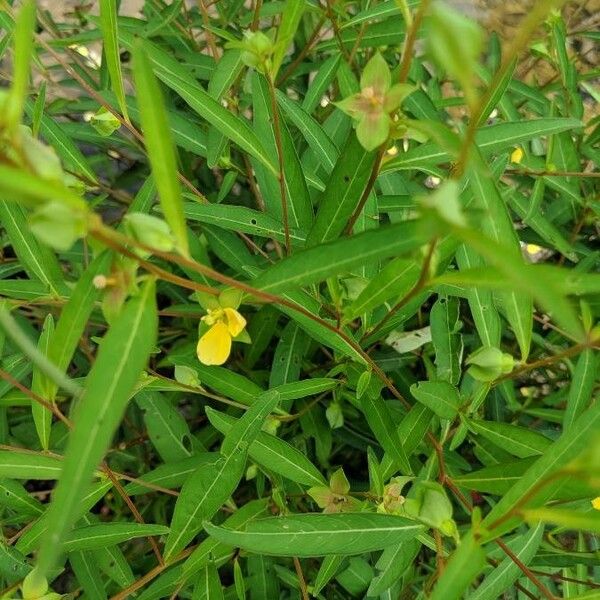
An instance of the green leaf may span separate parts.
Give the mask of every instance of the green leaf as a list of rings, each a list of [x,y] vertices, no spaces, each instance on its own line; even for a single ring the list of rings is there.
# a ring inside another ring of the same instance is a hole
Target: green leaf
[[[0,450],[0,477],[4,478],[8,478],[30,480],[54,480],[59,478],[62,471],[63,462],[56,458],[39,454],[21,452]]]
[[[257,398],[253,404],[231,429],[225,438],[221,447],[222,457],[214,462],[202,466],[187,479],[177,500],[171,524],[171,532],[166,542],[164,556],[167,562],[173,559],[195,536],[202,528],[203,521],[211,519],[236,488],[244,472],[248,447],[259,432],[265,418],[275,407],[279,401],[279,394],[268,392]]]
[[[381,444],[387,454],[404,475],[412,474],[412,469],[409,462],[400,437],[397,432],[389,408],[379,393],[376,397],[365,397],[361,402],[361,407],[369,426],[375,435],[376,440]]]
[[[345,559],[345,557],[341,555],[329,555],[324,558],[322,562],[313,585],[313,595],[317,596],[327,584],[336,574],[340,569]]]
[[[499,565],[496,565],[470,597],[474,600],[497,600],[523,573],[512,557],[506,556]],[[513,553],[523,565],[528,566],[535,555],[540,545],[544,531],[543,523],[539,523],[528,532],[507,544]]]
[[[563,419],[563,425],[564,431],[568,431],[573,425],[576,420],[585,410],[593,396],[593,390],[598,377],[598,371],[597,369],[598,361],[596,352],[592,349],[587,349],[582,352],[577,361],[569,389],[567,404]]]
[[[201,570],[194,587],[193,596],[194,600],[223,600],[223,589],[216,566],[212,562],[208,562]]]
[[[309,339],[305,332],[294,322],[290,322],[284,328],[275,349],[269,381],[269,387],[273,388],[282,384],[297,380],[299,378],[303,359],[308,349]]]
[[[366,152],[358,141],[356,137],[351,135],[337,161],[332,173],[328,178],[326,187],[320,196],[317,202],[319,208],[313,225],[307,236],[307,245],[312,246],[337,239],[342,233],[359,202],[365,190],[376,159],[376,153]]]
[[[226,109],[209,95],[205,90],[194,82],[194,78],[173,58],[148,41],[144,43],[145,54],[151,63],[156,76],[180,96],[193,110],[241,148],[257,159],[275,175],[277,174],[276,157],[269,155],[265,150],[259,138],[246,121]],[[130,35],[120,34],[122,41],[130,50],[133,46],[134,40]]]
[[[103,49],[107,67],[109,72],[113,91],[118,101],[120,109],[125,119],[128,119],[127,109],[121,69],[121,64],[118,40],[118,4],[111,0],[101,0],[99,5],[100,17],[99,22],[103,40]]]
[[[327,485],[324,477],[305,455],[287,442],[261,430],[249,447],[248,452],[250,458],[268,471],[274,472],[290,480],[305,486],[318,486]],[[218,431],[227,435],[236,422],[235,418],[207,407],[206,412],[210,422]]]
[[[293,101],[288,98],[283,92],[277,89],[277,101],[287,117],[300,132],[314,153],[318,161],[324,168],[327,173],[330,173],[334,167],[339,154],[335,145],[324,131],[321,125],[314,119],[301,107]]]
[[[458,80],[464,92],[468,104],[474,105],[477,99],[473,80],[476,68],[476,64],[483,45],[483,32],[478,23],[443,3],[435,3],[431,9],[428,21],[427,33],[428,51],[437,63],[452,77]]]
[[[30,495],[24,487],[16,481],[6,478],[0,478],[0,505],[10,508],[19,514],[24,514],[32,516],[39,516],[45,511],[40,502]]]
[[[102,574],[97,567],[97,559],[93,552],[78,551],[70,553],[69,557],[69,562],[74,574],[87,597],[96,600],[104,600],[106,596]]]
[[[51,422],[52,424],[52,412],[47,408],[38,402],[32,401],[32,414],[39,440],[41,445],[44,450],[48,450],[49,445]],[[53,341],[54,331],[54,321],[51,314],[48,314],[44,322],[38,344],[38,349],[43,356],[49,357],[50,351],[50,346]],[[31,389],[34,393],[47,401],[51,402],[48,392],[52,384],[46,375],[34,366],[32,377]]]
[[[435,362],[438,378],[453,385],[457,385],[461,376],[461,366],[464,348],[462,336],[460,330],[462,324],[459,318],[460,305],[458,298],[448,297],[440,297],[432,307],[430,315],[430,324],[432,341],[436,354]]]
[[[543,454],[552,443],[547,437],[533,430],[510,424],[492,421],[470,420],[467,424],[475,433],[479,434],[515,456],[522,458]]]
[[[443,573],[430,596],[431,600],[458,600],[465,597],[465,593],[471,583],[484,568],[486,556],[479,542],[475,540],[473,535],[471,531],[469,534],[463,537],[457,549],[453,552]]]
[[[224,229],[255,235],[284,242],[285,238],[283,226],[279,220],[265,213],[241,206],[214,204],[185,203],[185,217],[191,220],[215,225]],[[297,246],[304,246],[305,234],[292,227],[289,232],[291,241]]]
[[[337,274],[348,272],[356,267],[413,250],[425,242],[424,235],[415,222],[404,222],[355,235],[315,247],[300,251],[268,268],[253,281],[253,286],[266,292],[277,293],[288,291],[292,288],[317,283]],[[324,254],[328,257],[328,261],[323,261]]]
[[[476,200],[480,203],[485,212],[486,216],[482,224],[483,231],[496,242],[505,248],[505,253],[516,261],[521,257],[520,245],[511,221],[510,216],[493,178],[486,171],[481,154],[474,152],[473,167],[469,170],[470,184]],[[531,299],[528,295],[512,291],[501,292],[499,297],[508,320],[518,341],[522,359],[526,360],[530,350],[533,315],[533,307]]]
[[[516,191],[511,190],[511,192],[508,196],[508,200],[511,206],[526,225],[527,225],[552,247],[559,251],[566,258],[575,262],[577,261],[577,255],[571,243],[567,241],[559,229],[539,211],[535,210],[532,212],[531,201]]]
[[[236,453],[240,450],[247,450],[249,446],[259,433],[263,425],[265,420],[280,402],[280,397],[277,391],[270,390],[257,397],[252,405],[240,419],[234,424],[226,435],[221,446],[221,452],[225,457]]]
[[[145,284],[139,295],[128,302],[103,339],[95,362],[86,379],[85,390],[78,407],[63,464],[63,471],[53,495],[49,512],[51,525],[46,533],[38,559],[37,569],[42,576],[52,569],[61,551],[62,542],[79,515],[79,497],[88,490],[93,472],[105,453],[124,412],[127,403],[154,346],[157,333],[157,319],[154,280]]]
[[[63,546],[63,551],[68,552],[101,548],[122,543],[132,539],[155,536],[166,535],[169,531],[168,527],[161,525],[133,523],[122,523],[114,522],[112,523],[105,523],[76,528],[66,536]]]
[[[62,124],[56,121],[50,115],[44,114],[41,116],[40,129],[40,133],[49,145],[54,149],[66,168],[86,177],[90,182],[95,183],[97,178],[88,160],[81,151],[64,130]],[[25,105],[25,110],[29,116],[33,116],[33,102],[27,101]]]
[[[233,400],[245,405],[251,405],[264,390],[247,378],[224,367],[202,365],[196,358],[195,349],[191,346],[184,346],[170,353],[168,359],[170,364],[174,366],[178,365],[187,366],[195,370],[202,384]]]
[[[282,403],[323,393],[323,392],[335,389],[339,384],[336,379],[324,378],[314,378],[286,383],[273,387],[272,390],[277,391],[280,395]]]
[[[307,232],[313,220],[313,212],[310,197],[307,190],[305,176],[291,136],[277,106],[273,107],[269,82],[265,77],[258,72],[254,72],[252,76],[252,93],[254,116],[254,128],[269,155],[278,158],[280,150],[284,160],[284,169],[285,197],[288,209],[289,226]],[[283,218],[282,202],[280,184],[277,175],[264,170],[260,165],[255,165],[255,169],[262,196],[269,214],[281,222]],[[280,127],[280,143],[278,143],[274,121],[274,109],[278,111],[278,115]]]
[[[0,573],[11,583],[21,580],[31,571],[31,567],[23,554],[13,547],[6,545],[4,541],[0,541]]]
[[[475,268],[456,274],[447,273],[435,279],[435,282],[474,285],[492,289],[511,290],[520,290],[511,294],[526,294],[534,297],[539,305],[549,312],[556,321],[575,338],[583,341],[585,337],[581,322],[566,296],[569,292],[582,294],[596,287],[598,282],[594,276],[588,275],[560,278],[558,274],[566,270],[544,265],[526,265],[521,258],[507,252],[506,247],[472,229],[456,229],[458,236],[494,265],[483,268]],[[515,309],[521,306],[516,302]]]
[[[499,495],[505,494],[523,475],[534,463],[537,458],[533,457],[519,460],[518,462],[504,462],[473,471],[467,474],[453,477],[453,481],[459,486],[467,489]]]
[[[93,284],[94,277],[99,274],[104,274],[108,269],[111,257],[109,252],[104,252],[92,261],[71,292],[69,300],[63,307],[51,341],[48,357],[61,371],[66,372],[83,334],[95,304],[101,293]],[[56,384],[52,382],[48,388],[48,399],[54,401],[58,388]]]
[[[538,137],[547,136],[560,132],[579,128],[583,125],[580,120],[567,118],[545,118],[509,122],[496,124],[480,128],[476,133],[475,140],[481,154],[486,157],[490,155],[508,151],[515,147]],[[422,169],[447,162],[452,159],[449,154],[435,143],[431,142],[417,146],[383,163],[382,172],[399,170]]]
[[[319,514],[308,513],[257,520],[247,524],[244,530],[238,531],[216,526],[206,522],[204,526],[209,535],[222,542],[247,551],[274,556],[292,556],[303,557],[337,555],[352,555],[379,550],[403,540],[410,540],[422,531],[422,526],[414,521],[390,515],[359,513]]]
[[[412,259],[397,258],[391,261],[380,270],[370,281],[348,308],[344,312],[345,318],[349,321],[371,310],[393,298],[398,298],[403,296],[412,288],[419,278],[420,268]]]
[[[61,202],[70,207],[79,211],[85,211],[87,207],[83,200],[71,189],[60,183],[42,178],[29,171],[2,164],[0,168],[0,194],[2,195],[1,204],[8,200],[25,204],[37,205],[60,198]]]
[[[377,574],[370,583],[368,591],[368,596],[376,596],[382,594],[387,590],[398,580],[399,580],[412,563],[421,548],[421,542],[415,539],[393,546],[387,548],[383,551],[376,564]]]
[[[532,508],[540,506],[555,493],[555,485],[547,485],[539,490],[539,483],[572,461],[585,450],[600,424],[600,404],[596,403],[591,406],[577,419],[569,431],[564,433],[558,440],[550,445],[544,453],[500,500],[492,509],[482,522],[482,526],[490,530],[490,537],[499,536],[515,527],[522,519],[512,515],[512,509],[517,504],[523,508]]]
[[[318,105],[334,78],[341,62],[342,56],[340,53],[336,53],[323,62],[307,90],[301,105],[303,110],[308,114],[312,114],[315,109]]]
[[[201,542],[198,546],[186,560],[183,565],[184,578],[188,579],[205,566],[211,559],[217,561],[228,560],[234,551],[233,547],[227,544],[223,544],[212,538],[207,538]],[[225,520],[224,524],[230,529],[238,529],[243,527],[249,522],[257,518],[266,516],[268,509],[268,498],[248,502],[238,509],[230,516]]]
[[[14,251],[24,268],[31,278],[36,279],[48,286],[49,290],[55,293],[59,289],[63,278],[60,266],[53,252],[45,246],[41,245],[28,229],[26,214],[22,207],[16,204],[2,200],[0,200],[0,220],[7,233]]]
[[[541,508],[528,509],[523,511],[523,517],[526,522],[533,524],[541,522],[555,525],[568,530],[579,530],[595,534],[600,533],[600,513],[594,509],[590,508],[586,513],[572,510],[565,510],[543,507]]]
[[[146,46],[140,43],[133,46],[133,71],[138,97],[138,102],[145,144],[152,169],[153,177],[157,187],[162,211],[177,241],[178,249],[185,255],[189,254],[187,232],[183,209],[183,203],[180,185],[178,179],[177,160],[162,93],[153,73],[151,63],[147,56]]]
[[[492,293],[486,289],[481,289],[477,286],[474,286],[467,291],[467,298],[470,310],[474,320],[478,335],[483,345],[497,347],[500,345],[501,333],[502,326],[499,314],[493,303]],[[461,272],[476,267],[483,265],[482,259],[469,246],[461,245],[458,249],[456,255],[456,259]]]
[[[34,50],[36,18],[36,2],[32,0],[26,0],[21,6],[15,22],[12,83],[5,106],[5,113],[3,118],[9,130],[14,133],[21,121],[30,80],[30,65]]]
[[[459,393],[456,387],[446,381],[422,381],[414,384],[410,388],[411,394],[420,402],[440,417],[444,419],[455,419],[462,401]]]
[[[136,403],[143,413],[144,421],[150,440],[164,462],[178,461],[190,457],[193,451],[192,438],[188,425],[183,416],[158,392],[142,391],[136,395]]]
[[[278,28],[277,38],[275,46],[275,50],[272,57],[271,74],[274,80],[278,72],[289,45],[292,42],[301,19],[306,7],[304,0],[287,0],[282,12],[282,18]]]
[[[497,82],[495,88],[488,91],[484,99],[484,103],[479,111],[479,117],[476,125],[480,127],[485,124],[490,115],[499,103],[506,91],[513,78],[517,61],[513,60],[510,65],[506,68],[501,77]],[[488,86],[492,77],[479,65],[475,67],[478,74]]]
[[[44,534],[48,530],[49,520],[53,516],[48,509],[43,514],[17,541],[16,546],[18,550],[26,554],[29,554],[39,547]],[[112,487],[112,481],[103,479],[92,484],[87,492],[80,497],[80,510],[85,513],[101,500]],[[88,523],[88,517],[84,514],[81,522]]]
[[[131,496],[154,492],[154,486],[159,486],[163,488],[170,489],[180,488],[191,474],[197,470],[200,466],[215,461],[219,456],[213,452],[199,452],[188,458],[163,464],[137,478],[132,482],[125,486],[125,491]]]

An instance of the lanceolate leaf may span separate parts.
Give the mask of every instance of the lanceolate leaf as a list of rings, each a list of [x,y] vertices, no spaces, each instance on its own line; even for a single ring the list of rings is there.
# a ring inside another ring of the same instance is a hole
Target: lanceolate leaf
[[[482,205],[486,212],[482,225],[485,232],[495,241],[503,245],[506,249],[506,253],[514,257],[520,257],[520,248],[509,214],[502,198],[499,193],[494,181],[489,175],[484,172],[485,167],[479,155],[470,172],[470,181],[476,201]],[[506,316],[518,341],[523,360],[526,360],[530,350],[533,309],[531,297],[525,294],[507,290],[499,295]]]
[[[186,226],[183,211],[183,202],[178,178],[176,153],[160,88],[153,74],[150,62],[147,57],[145,46],[137,43],[134,47],[134,72],[141,120],[145,138],[145,143],[152,169],[153,177],[157,187],[162,211],[177,241],[178,249],[184,254],[188,254],[188,242]]]
[[[0,199],[0,220],[9,237],[12,248],[30,277],[42,281],[51,291],[56,292],[57,286],[62,280],[62,274],[57,259],[50,249],[42,245],[38,241],[28,229],[25,213],[22,207],[14,203]]]
[[[298,483],[308,486],[317,486],[326,484],[324,478],[315,466],[298,450],[283,440],[265,432],[261,431],[250,445],[248,451],[250,458],[262,466],[268,471],[272,470],[280,475]],[[212,424],[220,431],[225,434],[229,433],[232,426],[236,421],[228,415],[207,408],[207,415]]]
[[[146,42],[144,46],[146,55],[151,62],[156,76],[183,98],[188,105],[203,118],[267,167],[273,174],[277,174],[276,158],[268,155],[258,137],[252,130],[246,121],[227,110],[197,84],[193,82],[193,78],[172,58],[154,45]],[[123,42],[131,48],[133,44],[133,40],[127,36],[121,35]]]
[[[157,536],[167,534],[169,530],[166,526],[134,523],[108,523],[106,524],[90,525],[73,530],[66,538],[63,547],[64,551],[68,552],[82,550],[96,549],[121,543],[128,540],[142,537]]]
[[[359,266],[381,259],[413,250],[424,242],[424,234],[413,221],[380,228],[320,246],[300,251],[267,269],[253,282],[253,286],[270,293],[276,293],[296,287],[316,283],[334,275],[350,271]],[[324,253],[329,257],[327,261],[323,260]]]
[[[118,42],[118,33],[117,4],[111,0],[100,0],[100,26],[103,37],[103,44],[104,54],[111,80],[113,90],[118,100],[120,109],[124,117],[127,118],[127,109],[121,69],[121,63]]]
[[[563,421],[563,426],[565,431],[569,430],[576,420],[585,410],[592,396],[594,386],[598,378],[598,361],[597,352],[591,349],[585,349],[577,359],[572,382],[569,389],[568,402]]]
[[[484,156],[505,151],[534,138],[551,135],[558,132],[571,130],[581,127],[581,122],[575,119],[553,118],[537,119],[526,121],[502,123],[485,127],[479,129],[476,135],[476,142],[480,151]],[[446,152],[434,143],[427,143],[384,163],[383,171],[388,171],[421,168],[423,166],[434,165],[446,162],[451,158]]]
[[[148,281],[138,296],[129,301],[103,340],[95,363],[86,380],[84,395],[80,400],[66,453],[60,480],[54,493],[49,511],[52,516],[38,560],[38,569],[41,574],[47,573],[54,565],[61,551],[62,544],[71,527],[79,515],[79,497],[88,490],[93,472],[105,453],[119,423],[132,390],[145,366],[156,339],[157,325],[154,281]]]
[[[583,452],[600,423],[600,406],[597,402],[581,414],[569,432],[565,432],[560,439],[553,443],[544,453],[525,473],[494,507],[481,523],[485,527],[490,528],[491,532],[490,537],[496,537],[513,528],[520,522],[520,518],[510,514],[513,506],[517,504],[529,507],[536,507],[541,505],[556,492],[554,486],[548,485],[539,490],[539,482],[558,471]]]
[[[351,135],[343,151],[339,156],[333,171],[328,179],[326,188],[321,194],[318,204],[318,210],[315,221],[307,237],[307,245],[310,246],[337,239],[345,228],[347,223],[357,206],[367,185],[376,157],[374,152],[366,152],[357,140],[356,136]]]
[[[62,372],[66,371],[83,333],[95,303],[100,296],[100,291],[93,284],[94,277],[106,272],[110,263],[110,256],[109,252],[104,252],[91,262],[89,266],[73,289],[69,300],[63,307],[54,332],[49,350],[49,358]],[[49,381],[48,396],[49,401],[54,400],[57,392],[57,385]]]
[[[222,456],[212,463],[202,466],[188,478],[177,501],[171,525],[171,531],[165,546],[165,560],[172,560],[193,538],[202,528],[203,521],[210,520],[236,488],[243,474],[248,447],[259,432],[265,418],[275,407],[279,401],[279,395],[275,392],[258,396],[252,406],[238,422],[231,428],[221,447]]]
[[[471,597],[477,600],[495,600],[506,590],[512,585],[515,580],[521,576],[521,570],[512,557],[506,556],[498,566],[494,567]],[[538,523],[535,527],[508,545],[521,564],[528,566],[535,555],[540,545],[544,531],[544,527],[543,523]]]
[[[205,528],[210,535],[220,541],[247,551],[277,556],[297,556],[301,557],[324,556],[335,554],[350,555],[382,549],[399,541],[411,539],[422,531],[422,526],[415,522],[399,517],[377,514],[342,513],[340,514],[302,514],[258,520],[247,524],[244,530],[236,531],[206,523]]]
[[[52,413],[49,408],[37,402],[32,402],[32,414],[41,445],[44,450],[48,449],[50,433],[50,428],[52,420]],[[48,357],[54,334],[54,321],[51,314],[46,317],[38,343],[38,349],[44,356]],[[31,388],[38,396],[47,401],[50,401],[48,392],[51,385],[49,378],[42,372],[34,367],[33,371]]]
[[[4,450],[0,452],[0,477],[5,477],[17,479],[48,480],[58,479],[62,470],[62,461],[56,458],[39,454],[33,454],[29,453]]]
[[[460,546],[454,551],[443,574],[438,581],[431,596],[432,600],[458,600],[466,596],[465,592],[471,583],[484,567],[485,561],[485,554],[480,544],[474,540],[472,533],[467,536],[462,538]]]

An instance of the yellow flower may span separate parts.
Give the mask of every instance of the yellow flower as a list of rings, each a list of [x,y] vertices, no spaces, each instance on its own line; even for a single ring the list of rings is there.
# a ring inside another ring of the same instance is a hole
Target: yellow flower
[[[197,351],[197,355],[200,362],[206,365],[221,365],[225,363],[228,358],[231,351],[232,339],[241,334],[246,325],[246,321],[242,315],[236,310],[232,308],[218,308],[213,310],[208,309],[208,314],[201,318],[211,328],[198,340]]]
[[[598,496],[591,501],[593,509],[600,510],[600,496]]]
[[[510,160],[512,163],[519,164],[522,160],[524,156],[524,152],[522,148],[518,147],[511,153]]]

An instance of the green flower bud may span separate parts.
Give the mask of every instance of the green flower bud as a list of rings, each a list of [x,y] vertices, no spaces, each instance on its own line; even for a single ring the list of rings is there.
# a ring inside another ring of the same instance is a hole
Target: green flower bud
[[[197,371],[187,366],[183,365],[176,365],[174,371],[175,380],[179,383],[192,387],[200,387],[200,380]]]
[[[34,569],[24,578],[21,588],[23,599],[37,599],[45,595],[48,590],[48,583],[45,577],[43,577]]]
[[[408,498],[405,507],[407,514],[434,528],[438,529],[441,533],[448,536],[457,537],[457,531],[455,523],[452,518],[453,512],[452,504],[448,498],[444,489],[439,483],[431,481],[418,481],[413,487],[410,492],[410,503]]]
[[[21,149],[29,168],[37,175],[46,180],[58,182],[62,182],[64,176],[60,161],[54,149],[33,137],[29,128],[24,126],[20,126],[20,137]]]
[[[127,233],[143,244],[159,250],[168,252],[174,249],[175,245],[175,240],[166,222],[156,217],[142,213],[130,213],[125,217],[124,222]]]
[[[269,66],[271,56],[274,50],[274,45],[271,39],[266,35],[259,31],[245,31],[244,38],[238,45],[242,50],[241,59],[245,65],[265,72]]]
[[[510,354],[504,353],[496,347],[487,346],[478,349],[467,358],[466,364],[470,365],[468,372],[475,380],[486,382],[492,381],[504,374],[510,373],[513,369],[515,364],[515,360]]]
[[[87,220],[85,214],[73,208],[58,201],[51,201],[38,208],[31,216],[29,220],[30,229],[42,242],[59,251],[68,251],[76,240],[85,236],[87,232]]]
[[[326,417],[331,428],[334,429],[342,427],[344,423],[344,417],[343,412],[339,403],[337,402],[333,402],[326,408]]]
[[[100,107],[96,113],[90,118],[90,123],[99,134],[104,137],[108,137],[121,127],[121,122],[109,111],[104,107]]]

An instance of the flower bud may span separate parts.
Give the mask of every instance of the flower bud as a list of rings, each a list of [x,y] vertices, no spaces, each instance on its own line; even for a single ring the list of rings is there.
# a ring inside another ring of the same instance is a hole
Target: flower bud
[[[58,201],[50,201],[37,209],[29,219],[30,230],[44,243],[57,251],[66,251],[70,249],[77,239],[84,237],[87,232],[87,222],[84,213]]]
[[[510,373],[514,367],[515,361],[511,355],[503,352],[498,348],[489,346],[485,346],[478,349],[467,358],[466,364],[470,365],[468,372],[475,380],[486,382],[492,381],[504,374]]]
[[[90,118],[90,123],[99,134],[104,137],[109,137],[113,133],[120,128],[121,124],[119,120],[109,111],[105,107],[100,107],[98,111]]]
[[[175,246],[175,240],[166,222],[156,217],[142,213],[130,213],[125,217],[124,222],[127,231],[130,235],[143,244],[152,248],[167,252],[172,250]]]

